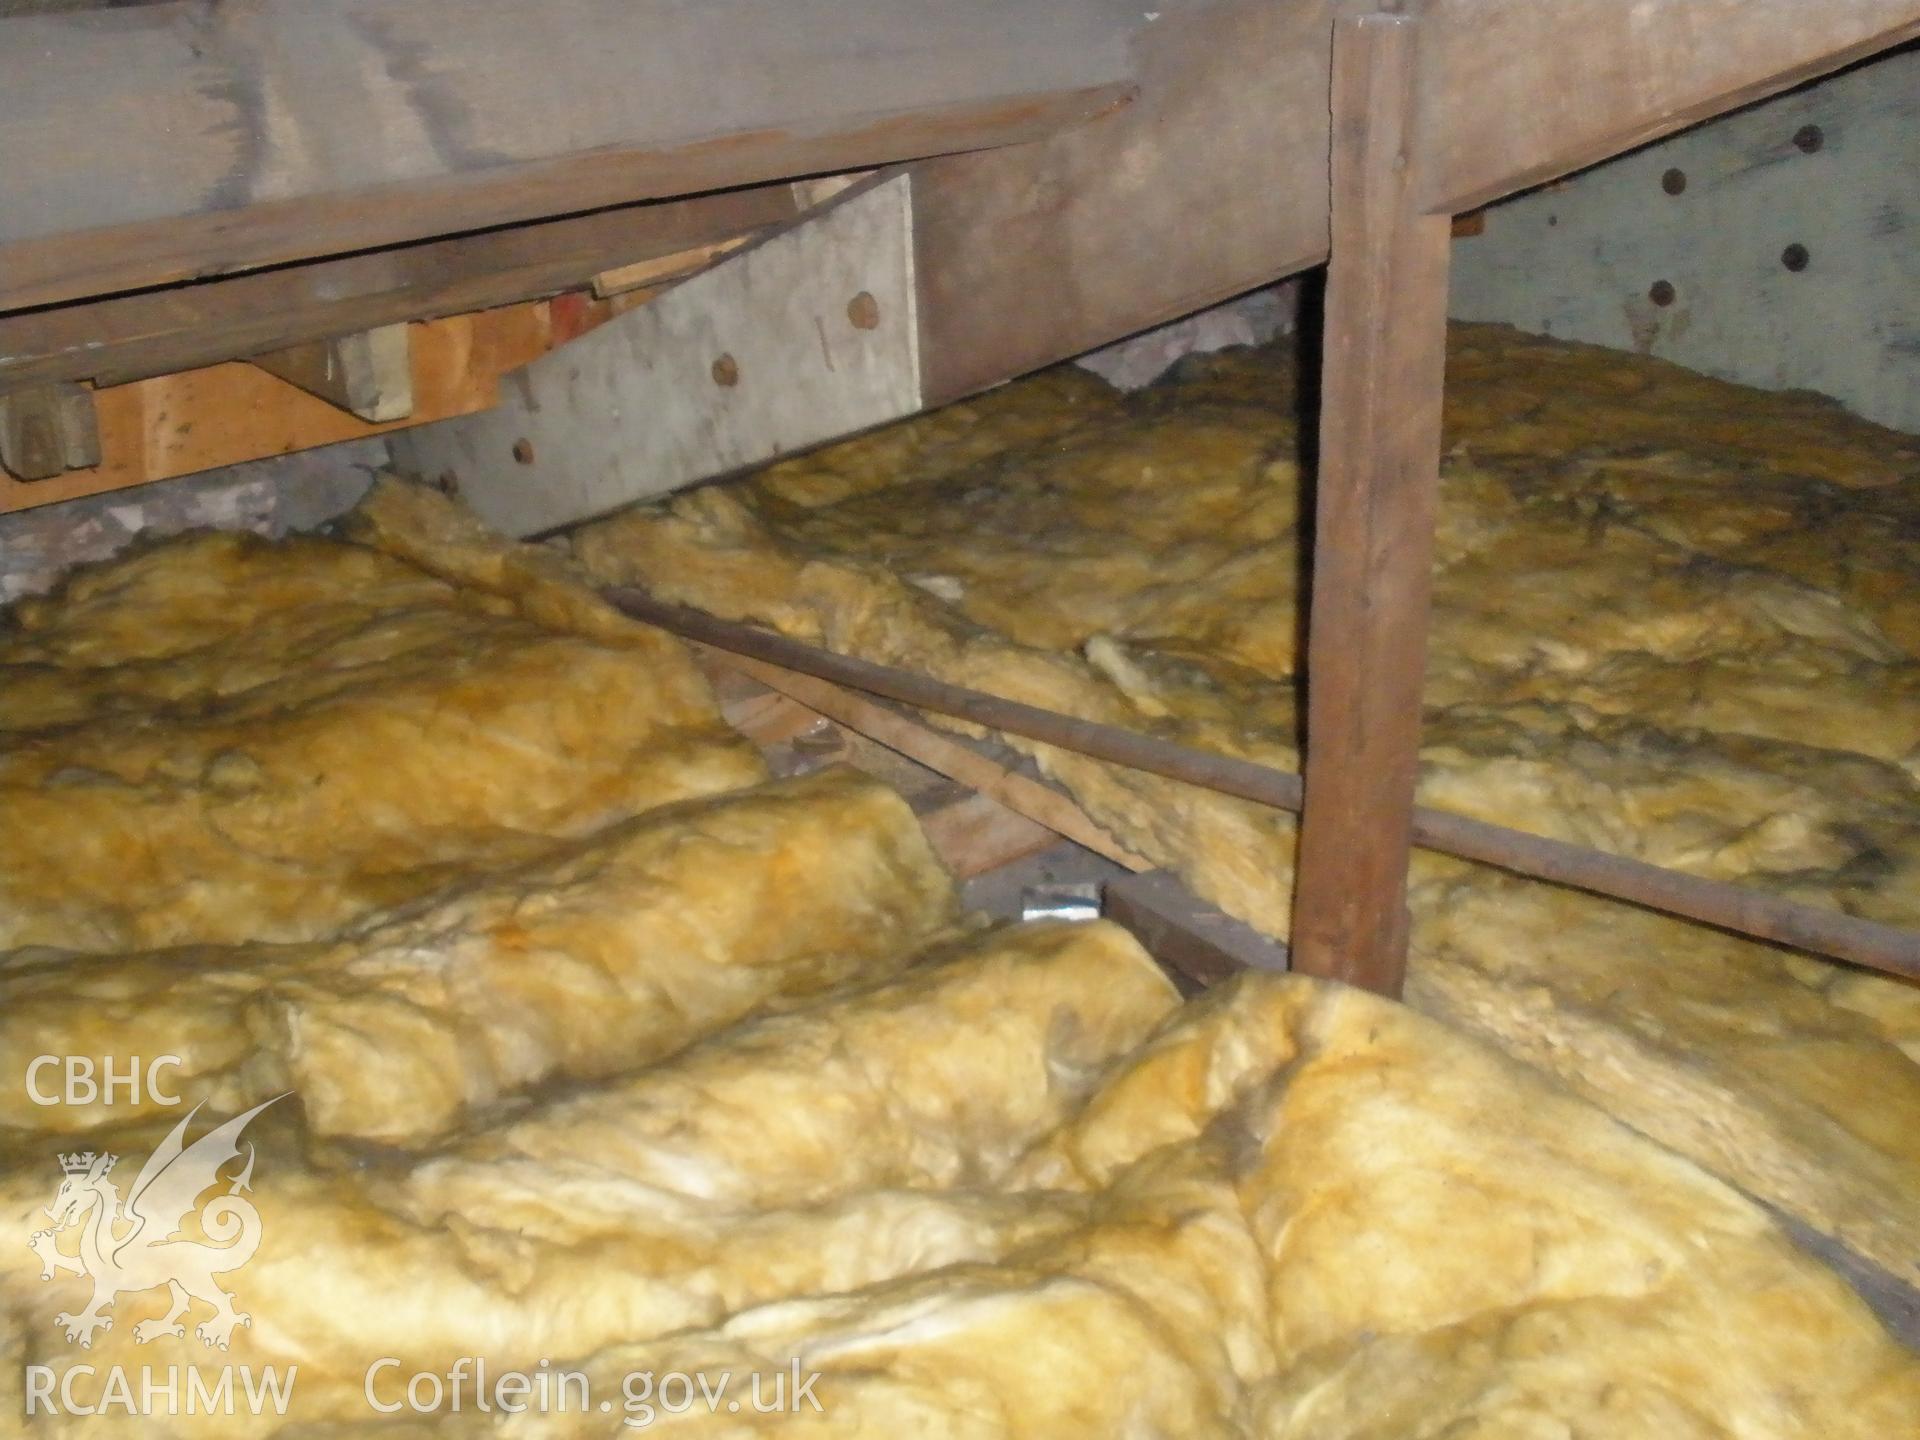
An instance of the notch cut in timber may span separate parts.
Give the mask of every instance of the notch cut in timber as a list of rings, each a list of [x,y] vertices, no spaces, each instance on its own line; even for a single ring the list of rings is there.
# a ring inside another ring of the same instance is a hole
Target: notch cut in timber
[[[1439,458],[1450,218],[1422,211],[1414,132],[1419,103],[1418,20],[1409,15],[1369,14],[1338,18],[1333,41],[1330,248],[1307,663],[1308,705],[1304,800],[1292,944],[1295,969],[1397,996],[1403,986],[1408,941],[1406,904],[1430,599]]]
[[[403,322],[333,338],[313,341],[252,357],[251,364],[369,423],[384,423],[407,418],[414,409],[410,330]]]

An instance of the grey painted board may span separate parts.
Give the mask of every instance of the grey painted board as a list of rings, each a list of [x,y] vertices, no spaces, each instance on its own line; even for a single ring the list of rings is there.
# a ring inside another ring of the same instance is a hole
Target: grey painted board
[[[483,519],[507,533],[524,536],[609,511],[640,499],[909,414],[922,404],[912,255],[910,177],[903,174],[851,192],[809,220],[736,255],[504,379],[496,408],[395,435],[394,458],[404,467],[435,480],[451,471],[464,498]]]
[[[1506,321],[1527,330],[1649,353],[1716,375],[1768,388],[1805,388],[1831,395],[1866,418],[1920,432],[1920,51],[1906,49],[1658,143],[1490,209],[1484,234],[1455,243],[1451,311],[1457,318]],[[1655,302],[1659,281],[1672,288],[1669,304]]]

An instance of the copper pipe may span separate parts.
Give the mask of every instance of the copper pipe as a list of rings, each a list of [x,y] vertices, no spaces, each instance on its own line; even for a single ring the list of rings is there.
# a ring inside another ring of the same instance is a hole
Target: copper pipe
[[[1416,846],[1632,903],[1760,940],[1778,943],[1880,971],[1920,979],[1920,933],[1494,824],[1420,807],[1413,812],[1412,835]],[[624,613],[685,637],[892,700],[1297,814],[1303,805],[1300,775],[1035,707],[825,650],[764,630],[659,601],[636,588],[616,587],[605,594]]]

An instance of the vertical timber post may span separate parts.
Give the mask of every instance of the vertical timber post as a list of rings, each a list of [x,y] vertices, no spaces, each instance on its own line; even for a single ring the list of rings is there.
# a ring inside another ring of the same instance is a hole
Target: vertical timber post
[[[1324,330],[1322,405],[1309,620],[1307,756],[1292,948],[1293,969],[1398,996],[1404,976],[1407,942],[1406,884],[1420,731],[1436,512],[1450,228],[1448,216],[1422,213],[1417,162],[1419,20],[1414,15],[1371,13],[1336,17],[1332,52],[1331,243]]]

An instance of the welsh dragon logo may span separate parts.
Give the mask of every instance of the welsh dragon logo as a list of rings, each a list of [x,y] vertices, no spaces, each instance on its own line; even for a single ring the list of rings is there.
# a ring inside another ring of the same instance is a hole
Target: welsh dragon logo
[[[119,1295],[167,1287],[171,1298],[166,1316],[134,1324],[134,1341],[144,1343],[161,1336],[185,1336],[181,1318],[197,1300],[213,1305],[214,1315],[195,1326],[195,1335],[208,1346],[226,1349],[235,1326],[251,1324],[251,1316],[234,1310],[234,1295],[221,1289],[213,1276],[242,1268],[257,1251],[261,1233],[258,1211],[240,1192],[250,1189],[254,1160],[253,1145],[245,1144],[245,1167],[198,1211],[201,1229],[212,1243],[177,1238],[204,1191],[221,1182],[221,1169],[243,1152],[239,1138],[248,1123],[275,1100],[270,1100],[223,1123],[189,1145],[184,1136],[200,1105],[179,1122],[143,1165],[123,1200],[111,1176],[119,1157],[110,1153],[81,1152],[59,1156],[65,1177],[44,1213],[55,1223],[31,1236],[28,1247],[42,1260],[44,1281],[65,1270],[93,1280],[92,1300],[77,1314],[62,1311],[53,1322],[70,1340],[90,1348],[95,1330],[111,1330],[113,1318],[106,1313]],[[59,1233],[81,1226],[77,1257],[56,1249]]]

